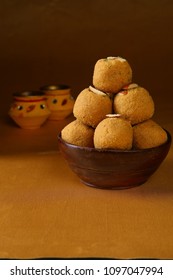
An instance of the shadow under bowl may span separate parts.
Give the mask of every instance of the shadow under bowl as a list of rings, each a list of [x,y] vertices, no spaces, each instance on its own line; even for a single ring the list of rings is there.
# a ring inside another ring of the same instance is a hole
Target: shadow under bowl
[[[62,154],[67,161],[71,169],[80,179],[83,183],[89,186],[98,188],[107,189],[123,189],[130,188],[141,185],[147,181],[152,174],[156,171],[167,155],[169,151],[171,143],[171,137],[170,133],[166,130],[168,138],[167,142],[157,147],[147,149],[139,150],[120,150],[104,149],[106,150],[85,147],[81,147],[67,143],[61,137],[61,133],[58,137],[59,147]]]

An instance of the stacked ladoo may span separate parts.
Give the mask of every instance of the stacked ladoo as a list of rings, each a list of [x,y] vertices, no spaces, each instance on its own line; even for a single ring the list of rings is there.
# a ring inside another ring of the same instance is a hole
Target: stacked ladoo
[[[132,70],[126,59],[119,57],[106,57],[108,58],[98,60],[95,65],[93,75],[93,86],[90,86],[81,91],[76,100],[74,105],[73,112],[76,120],[67,125],[61,132],[62,139],[71,144],[83,147],[94,147],[98,149],[118,149],[123,150],[152,148],[160,145],[167,141],[167,134],[164,129],[152,119],[154,112],[154,102],[148,91],[144,88],[132,82]]]

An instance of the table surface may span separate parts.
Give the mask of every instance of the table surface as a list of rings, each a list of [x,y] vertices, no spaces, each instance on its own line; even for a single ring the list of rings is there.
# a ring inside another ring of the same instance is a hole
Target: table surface
[[[78,178],[70,169],[58,149],[57,136],[63,127],[74,118],[70,117],[63,121],[48,121],[38,130],[26,130],[18,128],[5,114],[0,121],[0,168],[1,172],[0,181],[0,258],[38,258],[42,257],[77,258],[99,257],[104,258],[155,258],[168,259],[173,258],[173,178],[172,174],[173,152],[172,146],[167,157],[155,174],[144,184],[139,187],[125,190],[100,190],[83,185]],[[168,103],[161,104],[162,114],[157,116],[163,126],[173,135],[172,108]]]

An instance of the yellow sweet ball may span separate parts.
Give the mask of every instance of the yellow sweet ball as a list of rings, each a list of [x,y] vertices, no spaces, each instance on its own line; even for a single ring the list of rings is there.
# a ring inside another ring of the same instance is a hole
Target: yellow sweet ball
[[[78,120],[74,120],[62,129],[61,134],[62,139],[66,142],[71,144],[83,147],[92,147],[94,146],[93,143],[94,129],[85,125]]]
[[[109,96],[106,94],[90,86],[90,87],[83,90],[78,96],[75,102],[73,110],[73,113],[76,118],[85,124],[89,126],[91,126],[95,128],[98,124],[98,123],[104,119],[106,115],[112,113],[112,102]]]
[[[151,96],[148,91],[144,88],[139,86],[136,84],[130,84],[129,86],[125,87],[122,91],[115,95],[114,99],[114,103],[113,108],[114,106],[114,112],[120,114],[131,122],[131,124],[136,124],[144,121],[151,118],[153,116],[154,112],[154,102]]]
[[[133,130],[131,125],[130,122],[118,116],[114,115],[108,115],[108,117],[100,122],[96,128],[94,134],[94,146],[95,148],[104,149],[108,149],[106,148],[113,149],[129,150],[132,148],[133,134]]]
[[[167,134],[165,130],[158,124],[154,121],[150,119],[134,126],[133,127],[133,147],[137,149],[144,149],[151,148],[159,146],[167,141]]]
[[[98,89],[102,91],[112,93],[116,93],[124,86],[132,82],[132,70],[127,60],[121,57],[106,57],[108,58],[99,59],[96,63],[94,67],[93,78],[93,85]]]

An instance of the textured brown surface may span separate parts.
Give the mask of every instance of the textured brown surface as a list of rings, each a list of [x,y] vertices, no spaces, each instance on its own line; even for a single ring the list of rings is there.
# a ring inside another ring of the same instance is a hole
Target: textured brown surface
[[[130,121],[132,125],[142,122],[151,118],[154,114],[154,103],[152,97],[147,90],[141,87],[136,87],[136,88],[128,90],[128,91],[121,92],[116,95],[114,99],[114,111]]]
[[[108,58],[99,59],[96,63],[94,67],[93,78],[93,85],[98,89],[105,92],[112,93],[116,93],[121,90],[124,86],[128,85],[132,80],[132,70],[130,66],[127,61],[127,60],[117,57],[106,57]]]
[[[104,149],[102,148],[121,149],[128,150],[132,148],[133,136],[133,130],[131,125],[130,122],[122,118],[116,117],[108,117],[98,124],[98,125],[95,130],[94,135],[94,144],[95,148]]]
[[[80,183],[77,177],[71,171],[58,151],[57,134],[72,118],[59,122],[48,122],[38,130],[32,131],[23,130],[15,126],[7,117],[7,113],[11,99],[11,94],[16,91],[37,89],[42,85],[54,83],[64,83],[70,85],[75,96],[83,89],[91,84],[94,64],[100,58],[113,55],[120,55],[127,58],[133,69],[134,81],[149,90],[155,102],[155,112],[154,119],[173,135],[173,95],[172,91],[173,61],[172,51],[173,47],[172,27],[173,23],[173,0],[162,1],[158,0],[89,1],[69,1],[50,0],[34,1],[2,0],[0,10],[0,31],[1,35],[0,54],[0,73],[1,87],[0,94],[1,98],[0,107],[0,168],[1,172],[0,181],[0,257],[21,258],[49,256],[62,257],[88,257],[92,256],[126,258],[148,257],[159,258],[173,258],[173,178],[172,174],[173,154],[172,147],[166,159],[155,175],[145,184],[141,187],[122,191],[105,191],[87,187]]]
[[[167,140],[167,135],[165,130],[155,122],[154,121],[150,119],[140,124],[134,126],[133,129],[133,146],[134,148],[143,149],[154,147],[156,147],[166,142]]]
[[[71,144],[72,144],[84,147],[92,147],[94,146],[93,141],[94,133],[94,129],[91,127],[85,125],[79,121],[77,120],[75,120],[68,125],[61,131],[62,139],[67,142]]]
[[[108,95],[104,94],[102,95],[92,92],[90,89],[86,88],[79,94],[74,105],[73,112],[74,116],[80,121],[84,123],[86,125],[92,126],[94,128],[104,119],[107,114],[111,114],[112,112],[112,102],[108,96]]]

